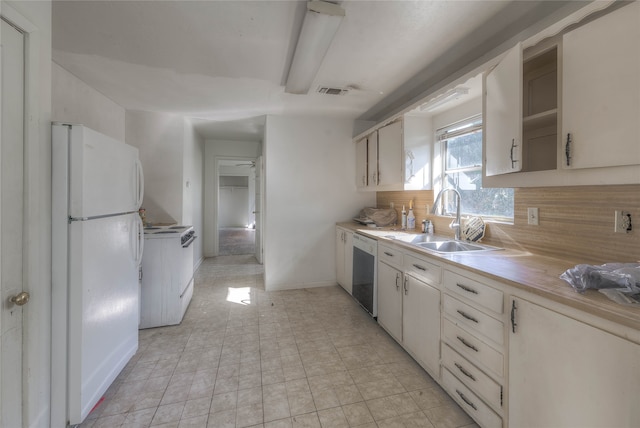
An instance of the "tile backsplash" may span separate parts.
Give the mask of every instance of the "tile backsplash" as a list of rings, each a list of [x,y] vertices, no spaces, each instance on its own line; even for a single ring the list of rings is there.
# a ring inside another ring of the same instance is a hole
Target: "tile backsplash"
[[[483,243],[526,251],[533,253],[575,261],[580,263],[599,264],[609,262],[640,262],[640,185],[617,185],[613,186],[584,186],[537,188],[515,188],[514,224],[489,223]],[[448,226],[451,221],[450,217],[435,216],[429,213],[434,199],[433,190],[422,191],[393,191],[377,193],[377,208],[389,208],[392,201],[399,217],[404,204],[408,210],[409,201],[413,200],[416,230],[420,231],[420,222],[426,218],[434,222],[436,234],[453,237],[453,232]],[[631,212],[633,230],[628,233],[614,233],[614,213],[616,209]],[[527,225],[527,210],[531,206],[539,209],[539,226]]]

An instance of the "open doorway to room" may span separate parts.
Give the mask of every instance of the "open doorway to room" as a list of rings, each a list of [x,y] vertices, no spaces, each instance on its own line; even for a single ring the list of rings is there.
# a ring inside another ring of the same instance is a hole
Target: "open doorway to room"
[[[218,235],[219,255],[242,255],[255,254],[256,236],[256,223],[255,219],[256,203],[256,187],[255,160],[221,160],[219,166],[218,187]]]

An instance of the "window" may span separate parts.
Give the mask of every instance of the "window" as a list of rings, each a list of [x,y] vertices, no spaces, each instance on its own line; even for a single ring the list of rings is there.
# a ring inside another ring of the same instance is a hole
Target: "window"
[[[498,220],[513,220],[513,188],[482,188],[482,120],[481,115],[440,129],[436,131],[437,140],[441,142],[443,163],[442,188],[452,187],[460,192],[462,198],[461,213],[468,215],[481,215],[485,217],[492,217]],[[445,212],[451,212],[455,207],[452,201],[445,201]]]

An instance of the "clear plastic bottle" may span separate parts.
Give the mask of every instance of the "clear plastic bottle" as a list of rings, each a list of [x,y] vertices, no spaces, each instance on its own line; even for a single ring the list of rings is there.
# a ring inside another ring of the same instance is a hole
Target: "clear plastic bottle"
[[[402,216],[401,223],[402,221],[401,226],[402,229],[406,229],[407,225],[407,215],[404,204],[402,208],[402,212],[401,214]]]
[[[407,229],[413,230],[414,228],[415,230],[415,222],[416,222],[414,214],[412,208],[410,208],[407,217]]]

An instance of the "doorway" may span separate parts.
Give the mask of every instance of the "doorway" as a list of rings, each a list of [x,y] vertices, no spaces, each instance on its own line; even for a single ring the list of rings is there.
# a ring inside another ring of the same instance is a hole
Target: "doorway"
[[[219,160],[218,178],[218,256],[255,254],[256,244],[256,220],[255,216],[256,210],[256,159]]]

